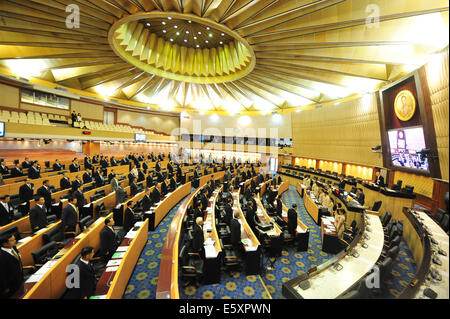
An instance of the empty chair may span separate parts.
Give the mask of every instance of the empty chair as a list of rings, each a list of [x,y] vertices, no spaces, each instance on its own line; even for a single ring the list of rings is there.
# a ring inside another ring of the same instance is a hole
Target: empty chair
[[[221,239],[220,238],[220,242],[224,256],[223,257],[223,261],[224,265],[228,271],[231,271],[240,269],[242,264],[242,261],[235,250],[232,245],[224,245]]]
[[[80,231],[82,231],[88,227],[93,224],[94,221],[91,216],[86,216],[79,221]]]
[[[434,216],[433,217],[434,220],[439,224],[440,224],[445,214],[445,211],[443,209],[439,208],[438,208]]]
[[[384,285],[382,286],[385,286],[386,281],[390,279],[392,275],[391,275],[393,263],[393,259],[389,257],[387,257],[379,264],[380,276],[380,280]]]
[[[386,227],[388,224],[392,216],[392,214],[388,211],[386,211],[386,213],[383,218],[382,223],[383,227]]]
[[[70,239],[64,239],[63,229],[61,228],[63,227],[61,224],[56,227],[55,227],[48,231],[43,234],[43,244],[47,244],[53,241],[56,242],[57,245],[59,249],[63,248],[66,245],[72,240]]]
[[[376,201],[373,206],[372,209],[372,211],[378,212],[382,204],[382,201]]]
[[[412,194],[414,189],[414,186],[409,185],[405,185],[405,188],[403,190],[405,193]]]
[[[442,219],[440,223],[441,228],[446,232],[450,231],[449,230],[449,215],[447,214],[445,214]]]
[[[199,284],[202,279],[203,275],[203,261],[198,253],[189,253],[187,250],[187,245],[184,245],[181,250],[179,255],[179,259],[181,271],[181,279],[184,280],[183,287],[185,287],[190,283],[194,283]]]
[[[43,266],[46,262],[52,259],[54,255],[58,252],[58,248],[56,242],[53,241],[47,244],[46,244],[37,250],[31,253],[35,264],[35,266],[39,267]]]

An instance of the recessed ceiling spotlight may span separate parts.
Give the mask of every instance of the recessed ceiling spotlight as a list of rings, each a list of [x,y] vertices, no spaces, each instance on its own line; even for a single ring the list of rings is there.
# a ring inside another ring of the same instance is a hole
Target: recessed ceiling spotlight
[[[180,32],[176,32],[177,37],[179,34],[180,36]]]
[[[201,31],[198,31],[198,34],[201,35],[202,34]]]
[[[190,20],[188,20],[188,23],[192,23],[192,21]]]
[[[197,44],[196,47],[199,48],[201,46]]]
[[[147,26],[151,26],[151,24],[147,22],[146,24]]]
[[[186,30],[186,34],[189,34],[190,33],[189,30]]]
[[[209,33],[209,37],[213,37],[213,34],[211,33]]]
[[[168,32],[164,29],[164,30],[161,31],[164,33]]]
[[[168,17],[168,20],[172,20],[172,17]]]
[[[197,40],[197,37],[195,36],[192,38],[195,40]]]
[[[223,41],[220,41],[221,46],[223,43]]]
[[[225,33],[221,33],[221,36],[225,36]]]
[[[164,21],[161,22],[163,23],[161,24],[166,25],[166,22]]]
[[[188,40],[186,39],[184,39],[184,42],[188,42]]]
[[[170,41],[173,42],[174,41],[171,37]]]
[[[210,30],[210,27],[207,26],[206,29],[209,30]]]
[[[179,27],[176,25],[173,27],[176,29]]]
[[[207,40],[205,40],[205,43],[209,43],[209,41]]]

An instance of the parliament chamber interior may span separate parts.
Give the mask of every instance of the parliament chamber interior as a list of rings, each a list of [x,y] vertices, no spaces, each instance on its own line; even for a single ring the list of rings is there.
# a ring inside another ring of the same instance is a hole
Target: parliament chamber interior
[[[449,299],[449,0],[419,0],[397,1],[365,0],[136,0],[72,1],[0,0],[0,299],[267,299],[403,299]]]

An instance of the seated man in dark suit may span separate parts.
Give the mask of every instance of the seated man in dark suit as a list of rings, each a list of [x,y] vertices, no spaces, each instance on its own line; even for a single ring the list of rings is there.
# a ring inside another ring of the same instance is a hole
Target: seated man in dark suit
[[[22,265],[21,256],[16,246],[16,240],[14,234],[8,233],[1,237],[0,238],[0,299],[4,299],[9,298],[21,287],[24,281],[24,277]]]
[[[293,203],[292,208],[291,207],[288,211],[288,232],[293,236],[297,235],[296,234],[296,229],[298,224],[297,217],[297,213],[296,208],[297,210],[297,205]]]
[[[235,211],[233,215],[234,219],[233,217],[230,222],[231,240],[231,243],[236,251],[238,252],[240,251],[240,247],[242,247],[241,238],[241,224],[239,221],[239,212]]]
[[[117,244],[117,235],[113,227],[115,223],[113,218],[106,218],[104,227],[100,233],[100,248],[99,255],[104,260],[102,261],[107,262],[115,252]]]
[[[70,287],[67,292],[64,298],[71,299],[87,299],[94,295],[96,287],[97,281],[95,277],[95,270],[91,262],[94,257],[95,253],[93,247],[87,246],[89,247],[84,247],[81,251],[81,257],[74,266],[79,270],[79,286]],[[67,275],[70,276],[71,272]]]
[[[196,204],[194,208],[194,218],[196,218],[201,217],[203,220],[204,216],[202,203],[199,199],[197,202],[196,200]]]
[[[28,170],[28,177],[32,179],[37,179],[41,177],[40,174],[40,169],[38,167],[38,163],[36,162],[34,162],[32,166]]]
[[[63,176],[60,181],[60,189],[63,190],[71,188],[71,183],[67,173],[63,173]]]
[[[117,166],[118,165],[116,160],[115,159],[113,155],[110,160],[111,166]]]
[[[225,215],[224,217],[224,221],[228,226],[232,226],[230,225],[232,218],[233,220],[233,208],[232,210],[233,200],[230,198],[229,197],[225,205],[224,211]]]
[[[110,165],[109,164],[106,157],[104,158],[103,158],[100,160],[100,164],[102,168],[106,168]]]
[[[362,188],[358,188],[356,193],[357,199],[357,200],[361,206],[364,206],[365,198],[365,196],[363,192]]]
[[[279,194],[276,199],[276,214],[281,217],[282,215],[282,210],[283,206],[282,202],[281,197]]]
[[[246,216],[245,216],[247,223],[254,232],[255,226],[255,218],[257,209],[254,205],[253,201],[249,201],[248,204],[248,206],[246,212]]]
[[[176,190],[177,186],[177,184],[173,176],[170,179],[169,191],[172,192],[175,190]]]
[[[157,180],[158,183],[162,183],[164,181],[164,177],[162,173],[160,172],[156,172]]]
[[[23,172],[21,168],[20,169],[19,164],[15,164],[15,165],[10,171],[11,177],[18,177],[23,176]]]
[[[157,187],[155,186],[151,194],[151,198],[153,202],[153,203],[157,203],[160,202],[161,198],[161,194]]]
[[[83,175],[83,183],[86,184],[92,182],[93,178],[90,172],[88,171],[86,171]]]
[[[192,231],[193,239],[192,245],[194,253],[201,253],[204,243],[205,239],[204,238],[204,233],[202,228],[203,222],[203,218],[201,217],[196,217],[196,222],[193,226],[193,233]]]
[[[155,165],[155,170],[156,172],[160,172],[161,170],[161,166],[159,161],[157,161]]]
[[[339,188],[340,189],[345,189],[346,182],[345,181],[343,177],[340,177]]]
[[[62,170],[62,166],[59,162],[58,159],[55,159],[55,162],[52,167],[54,171],[60,171]]]
[[[97,170],[94,175],[95,180],[97,189],[99,187],[105,186],[104,185],[105,181],[102,173],[100,168],[97,168]]]
[[[80,170],[80,167],[76,159],[74,159],[70,165],[69,167],[69,171],[72,173],[77,172]]]
[[[39,197],[34,207],[30,210],[29,217],[29,218],[31,229],[34,233],[35,232],[47,226],[47,214],[46,209],[44,205],[44,199],[43,197]]]
[[[78,223],[79,217],[77,205],[77,198],[73,197],[69,197],[68,202],[68,204],[63,208],[61,216],[63,231],[66,232],[74,232],[76,231],[76,227]]]
[[[146,186],[149,188],[153,186],[154,186],[155,183],[154,182],[152,174],[149,173],[146,178]]]
[[[113,169],[112,168],[108,176],[108,183],[111,183],[111,180],[116,177],[115,170]]]
[[[14,218],[14,211],[13,207],[10,202],[10,195],[6,195],[0,198],[0,226],[4,226],[12,222]]]
[[[28,202],[33,199],[34,190],[34,186],[31,182],[31,179],[28,178],[25,183],[19,189],[19,197],[21,202]]]
[[[165,196],[168,192],[168,188],[166,182],[167,181],[163,181],[161,184],[161,196]]]
[[[384,177],[380,175],[380,173],[378,170],[376,173],[376,177],[375,184],[381,187],[384,187]]]
[[[48,212],[50,210],[52,200],[51,191],[49,187],[50,185],[49,180],[44,180],[43,182],[43,186],[40,187],[37,191],[37,195],[44,198],[45,202],[45,206]]]

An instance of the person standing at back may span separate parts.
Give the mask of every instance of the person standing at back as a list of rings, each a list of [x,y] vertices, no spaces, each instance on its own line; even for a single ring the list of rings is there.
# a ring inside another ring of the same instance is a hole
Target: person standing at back
[[[91,261],[94,257],[94,251],[93,247],[88,246],[81,249],[81,258],[73,265],[77,267],[79,276],[79,286],[69,289],[65,297],[67,299],[87,299],[93,295],[94,295],[97,282],[95,275],[95,270],[93,266]]]
[[[4,299],[9,298],[21,287],[24,281],[23,269],[22,264],[21,256],[16,247],[16,240],[14,234],[8,233],[0,237],[0,299]]]

